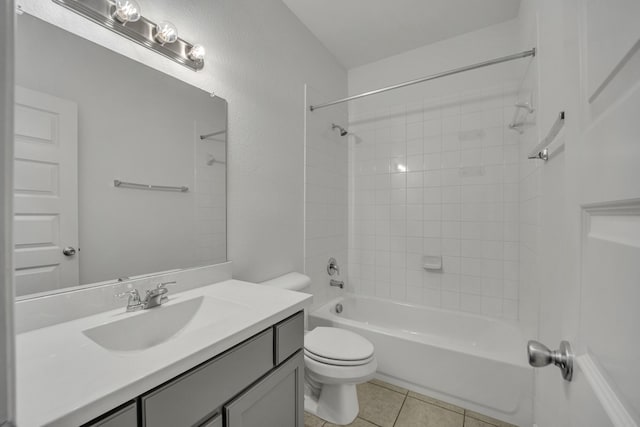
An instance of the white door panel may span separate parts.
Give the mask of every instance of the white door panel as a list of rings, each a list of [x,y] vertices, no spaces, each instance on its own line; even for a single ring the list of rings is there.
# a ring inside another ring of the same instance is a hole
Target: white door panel
[[[15,66],[14,61],[10,60],[14,55],[15,4],[13,0],[0,1],[0,71],[0,162],[2,169],[0,176],[0,222],[3,228],[0,234],[0,413],[0,425],[12,425],[15,421],[15,342],[14,325],[14,298],[11,289],[13,281],[12,266],[12,235],[11,230],[7,229],[12,217],[11,194],[8,189],[11,185],[9,169],[13,159],[13,146],[12,142],[13,126],[13,93]]]
[[[636,0],[587,0],[585,13],[586,17],[585,27],[586,33],[585,55],[586,59],[587,97],[593,101],[613,79],[635,49],[640,38],[640,25],[638,25],[638,16],[640,16],[640,3]]]
[[[633,0],[598,1],[588,0],[586,6],[583,39],[583,53],[588,58],[582,71],[587,80],[580,101],[584,116],[579,163],[581,187],[582,233],[580,324],[578,341],[585,354],[580,364],[583,373],[614,425],[636,425],[640,423],[640,344],[637,339],[640,319],[637,303],[640,299],[640,123],[640,76],[631,77],[627,71],[640,60],[640,53],[634,48],[640,38],[640,3]]]
[[[57,145],[58,141],[57,122],[57,114],[51,112],[46,109],[45,100],[42,110],[38,109],[36,105],[16,105],[15,114],[16,112],[14,132],[18,137],[25,139],[31,139],[42,144],[53,145]],[[21,101],[17,100],[18,104]]]
[[[640,202],[626,206],[586,209],[584,236],[581,314],[581,332],[580,339],[588,353],[606,377],[619,398],[628,404],[630,411],[640,414],[640,370],[637,366],[640,362],[639,347],[637,340],[640,312],[635,306],[640,299]]]
[[[16,160],[14,164],[14,188],[17,194],[32,194],[34,193],[53,196],[58,194],[58,165],[50,163],[21,160]]]
[[[584,148],[583,153],[583,173],[584,185],[582,189],[584,205],[601,201],[625,200],[639,197],[639,186],[638,182],[640,167],[638,163],[640,156],[640,127],[638,123],[640,111],[640,85],[636,76],[635,86],[627,89],[626,93],[609,105],[598,105],[603,109],[603,113],[593,120],[588,120],[583,139]],[[640,52],[635,54],[640,58]]]
[[[53,198],[42,197],[35,201],[31,198],[25,197],[21,197],[21,195],[16,195],[14,199],[15,212],[29,212],[32,214],[44,214],[60,211],[60,201],[57,197]]]
[[[541,86],[542,100],[539,108],[548,118],[566,109],[565,150],[542,166],[541,231],[541,273],[540,340],[555,348],[561,339],[571,340],[576,356],[573,382],[564,382],[556,368],[546,368],[536,373],[536,422],[539,427],[574,426],[640,426],[640,343],[638,339],[640,290],[640,82],[638,41],[640,37],[640,3],[634,0],[563,0],[564,15],[563,24],[545,18],[560,4],[544,0],[549,9],[541,8]],[[540,123],[539,133],[544,136],[547,124]],[[554,51],[545,57],[545,50]]]
[[[14,261],[15,269],[21,271],[31,269],[37,269],[36,265],[43,266],[52,266],[57,268],[60,261],[60,248],[57,246],[52,246],[48,247],[23,247],[20,251],[16,251]],[[48,286],[46,282],[40,287],[44,289]]]
[[[77,107],[75,103],[23,88],[17,87],[15,117],[14,208],[15,213],[14,231],[16,280],[16,292],[18,296],[38,292],[43,292],[78,284],[79,268],[78,255],[68,257],[63,255],[62,249],[67,246],[78,247],[77,190]]]
[[[27,269],[18,269],[15,274],[16,282],[19,282],[22,290],[25,294],[31,294],[45,291],[42,285],[44,283],[57,283],[60,281],[59,274],[59,269],[54,265],[49,265],[49,266],[26,268]]]
[[[19,247],[48,246],[60,245],[59,232],[59,223],[57,215],[16,215],[14,222],[14,238]]]

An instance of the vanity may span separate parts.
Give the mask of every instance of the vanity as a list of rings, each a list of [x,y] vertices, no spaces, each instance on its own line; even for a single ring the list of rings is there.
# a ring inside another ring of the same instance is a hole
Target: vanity
[[[312,296],[235,280],[225,281],[169,295],[169,301],[159,307],[127,314],[123,307],[17,335],[18,422],[20,426],[107,426],[111,427],[242,426],[303,426],[303,310],[310,302]],[[164,324],[167,320],[185,323],[178,331],[173,331]],[[104,329],[102,335],[94,331]]]
[[[298,313],[292,317],[274,325],[223,353],[177,377],[117,409],[90,422],[86,426],[119,426],[123,427],[192,425],[211,427],[261,425],[301,425],[298,419],[301,414],[300,393],[304,366],[299,345],[289,349],[279,345],[279,341],[293,343],[300,340],[301,332],[296,326],[301,324],[302,314]]]

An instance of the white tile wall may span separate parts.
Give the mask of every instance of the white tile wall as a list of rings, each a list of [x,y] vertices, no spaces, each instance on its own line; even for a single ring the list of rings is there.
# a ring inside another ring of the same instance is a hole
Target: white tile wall
[[[226,198],[226,137],[222,136],[203,141],[197,138],[195,144],[195,155],[196,159],[195,174],[195,209],[197,250],[196,254],[199,264],[203,265],[223,263],[227,261]],[[205,134],[207,130],[197,129],[196,135]]]
[[[512,117],[517,92],[514,83],[496,87],[359,114],[351,117],[350,130],[355,133],[349,146],[349,190],[350,214],[349,250],[349,282],[355,292],[419,304],[513,319],[518,318],[519,246],[519,151],[517,135],[505,127]],[[424,271],[422,257],[426,256],[442,256],[443,270],[438,272]]]
[[[313,307],[318,307],[330,299],[337,296],[343,291],[329,286],[330,277],[326,270],[328,258],[335,257],[340,268],[340,275],[336,279],[345,281],[348,288],[347,234],[348,216],[347,192],[348,142],[350,137],[343,137],[331,127],[333,123],[347,127],[347,116],[345,108],[319,110],[306,114],[305,181],[305,273],[310,276],[312,281],[311,290],[314,296]],[[308,104],[313,104],[313,99],[324,99],[311,88],[307,88]]]

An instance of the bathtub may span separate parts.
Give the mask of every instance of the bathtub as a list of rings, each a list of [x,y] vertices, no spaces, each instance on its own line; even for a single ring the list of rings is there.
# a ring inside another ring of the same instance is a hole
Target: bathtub
[[[374,344],[378,365],[378,378],[423,394],[524,427],[532,424],[533,371],[527,364],[525,339],[515,323],[476,315],[399,303],[372,297],[347,295],[330,302],[309,314],[309,327],[332,326],[351,330],[367,338]],[[343,310],[340,314],[336,313],[336,303],[342,304]]]

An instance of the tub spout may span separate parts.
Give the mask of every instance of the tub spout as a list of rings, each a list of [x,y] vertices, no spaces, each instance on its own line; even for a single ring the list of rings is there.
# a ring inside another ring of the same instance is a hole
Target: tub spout
[[[344,281],[340,281],[333,279],[331,279],[330,282],[330,286],[334,287],[338,287],[341,289],[345,288],[344,287]]]

